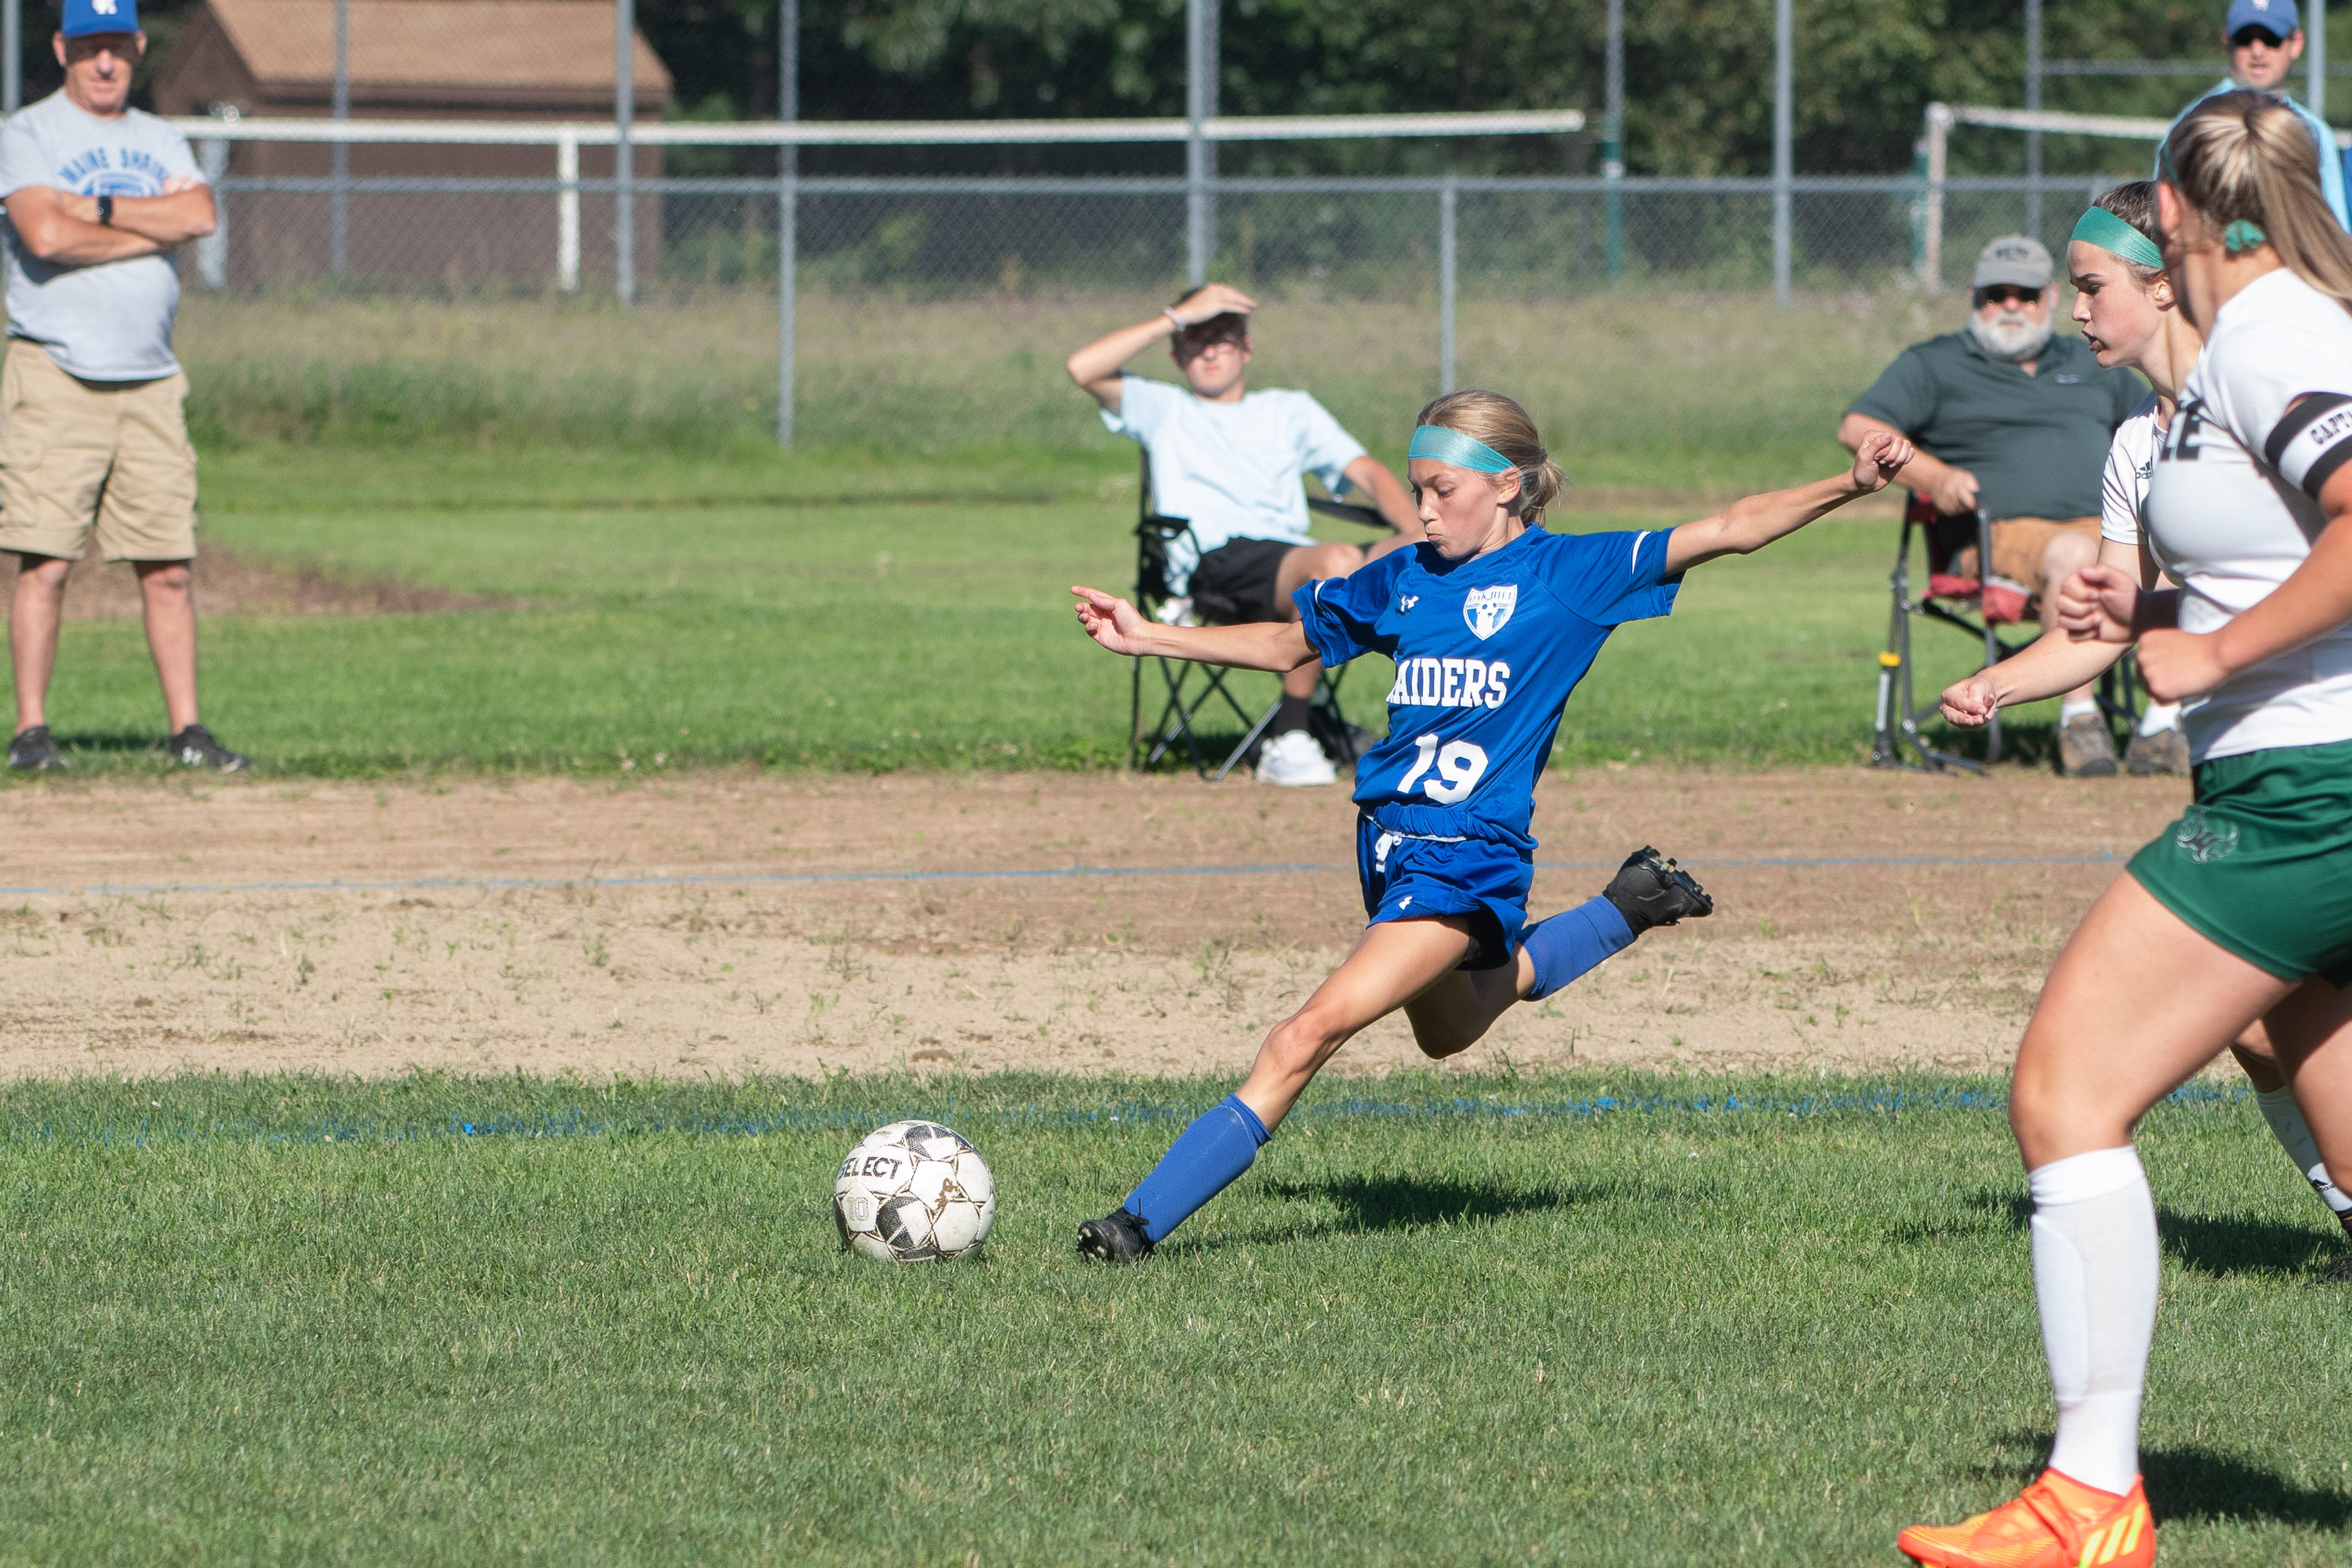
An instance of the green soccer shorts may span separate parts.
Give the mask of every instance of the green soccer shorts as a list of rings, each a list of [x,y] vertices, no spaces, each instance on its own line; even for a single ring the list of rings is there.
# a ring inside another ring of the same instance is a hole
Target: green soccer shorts
[[[2352,741],[2313,746],[2270,749],[2209,760],[2194,769],[2194,804],[2168,829],[2133,856],[2127,869],[2137,882],[2192,929],[2282,980],[2318,975],[2340,988],[2352,982]]]

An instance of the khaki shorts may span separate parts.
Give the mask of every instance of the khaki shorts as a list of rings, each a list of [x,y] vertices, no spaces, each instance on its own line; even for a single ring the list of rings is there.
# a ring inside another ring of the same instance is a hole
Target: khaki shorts
[[[2063,533],[2080,533],[2096,543],[2101,535],[2101,521],[2095,516],[2063,521],[2022,517],[1991,521],[1993,575],[2018,583],[2032,595],[2039,595],[2044,556],[2052,541]],[[1977,576],[1977,551],[1972,544],[1956,552],[1952,571],[1964,578]]]
[[[195,554],[196,457],[186,433],[183,405],[188,384],[183,373],[145,382],[84,383],[58,368],[37,343],[11,340],[0,377],[0,551],[77,560],[84,555],[94,526],[99,550],[107,561],[182,561]]]

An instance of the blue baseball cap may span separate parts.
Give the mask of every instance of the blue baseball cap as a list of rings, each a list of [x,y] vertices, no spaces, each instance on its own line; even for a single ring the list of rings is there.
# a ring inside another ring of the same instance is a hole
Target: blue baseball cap
[[[60,31],[65,37],[77,37],[97,35],[134,33],[140,30],[136,0],[64,0]]]
[[[2233,0],[2228,10],[2224,31],[2225,37],[2234,37],[2244,27],[2259,26],[2283,41],[2301,28],[2298,0]],[[76,0],[68,0],[69,15]],[[118,0],[127,5],[131,0]]]

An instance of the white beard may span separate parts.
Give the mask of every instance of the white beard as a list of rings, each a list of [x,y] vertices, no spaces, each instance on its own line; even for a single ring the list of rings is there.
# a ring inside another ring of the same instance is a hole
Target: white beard
[[[2002,311],[1990,324],[1980,314],[1970,314],[1968,330],[1989,356],[2016,364],[2036,360],[2054,333],[2054,323],[2047,318],[2037,323],[2017,312]]]

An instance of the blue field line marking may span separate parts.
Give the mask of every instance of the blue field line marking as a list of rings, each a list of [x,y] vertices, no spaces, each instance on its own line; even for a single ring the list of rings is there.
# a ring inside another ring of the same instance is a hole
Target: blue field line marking
[[[143,1117],[135,1133],[120,1132],[110,1124],[94,1129],[9,1128],[6,1143],[142,1148],[171,1144],[233,1142],[260,1145],[598,1137],[680,1133],[704,1137],[754,1137],[774,1132],[834,1131],[856,1134],[896,1121],[919,1120],[966,1126],[1034,1127],[1186,1122],[1208,1107],[1138,1101],[1091,1110],[1034,1105],[1000,1110],[957,1107],[951,1096],[945,1103],[890,1110],[795,1110],[737,1117],[599,1117],[576,1106],[535,1114],[451,1116],[444,1122],[390,1124],[340,1121],[289,1131],[215,1122],[203,1129],[159,1128]],[[1468,1098],[1391,1101],[1360,1098],[1302,1105],[1289,1120],[1296,1121],[1496,1120],[1590,1120],[1620,1115],[1783,1115],[1794,1118],[1930,1111],[2005,1111],[2005,1093],[1987,1089],[1885,1088],[1811,1095],[1598,1096],[1533,1103]],[[2251,1099],[2247,1086],[2192,1082],[2167,1096],[2163,1103],[2179,1107],[2234,1106]]]
[[[141,895],[276,891],[361,891],[457,889],[488,890],[542,890],[578,887],[615,888],[784,885],[1239,876],[1349,873],[1355,868],[1333,864],[1291,863],[1160,867],[1071,867],[988,870],[918,870],[889,872],[763,873],[677,876],[481,879],[437,878],[414,879],[122,884],[0,887],[0,898]],[[2104,848],[2093,855],[1990,857],[1919,856],[1779,857],[1709,859],[1697,869],[1864,867],[1898,868],[2064,866],[2119,863],[2117,856]],[[1616,869],[1617,860],[1545,860],[1535,863],[1542,870]]]

